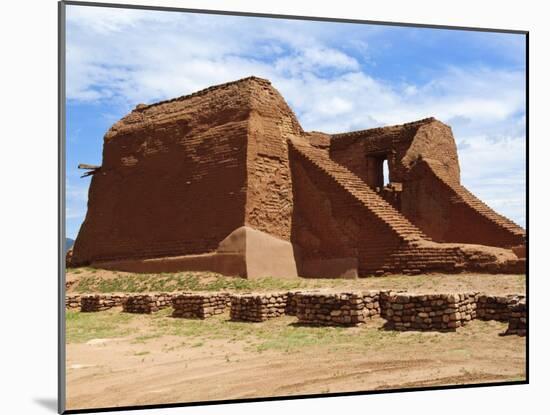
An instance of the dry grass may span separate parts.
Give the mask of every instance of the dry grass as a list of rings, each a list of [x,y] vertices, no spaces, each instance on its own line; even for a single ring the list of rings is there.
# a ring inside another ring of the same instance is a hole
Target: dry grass
[[[261,291],[318,288],[359,289],[403,289],[411,291],[440,292],[473,291],[481,291],[493,294],[525,293],[526,275],[484,274],[427,274],[411,276],[407,275],[392,275],[381,277],[368,277],[356,279],[311,279],[297,278],[291,279],[265,278],[250,280],[207,272],[191,272],[152,274],[138,274],[101,270],[90,268],[68,269],[67,280],[72,283],[69,292],[90,293],[120,292],[177,291],[216,291],[220,290],[243,291]]]

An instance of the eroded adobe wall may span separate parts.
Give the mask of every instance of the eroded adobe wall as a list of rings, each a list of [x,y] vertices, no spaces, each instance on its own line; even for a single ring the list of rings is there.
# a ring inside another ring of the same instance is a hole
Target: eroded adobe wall
[[[322,179],[308,170],[298,159],[292,158],[292,169],[293,191],[295,196],[292,226],[292,241],[299,246],[302,259],[356,257],[358,251],[353,247],[357,242],[359,224],[355,221],[361,219],[357,216],[349,221],[346,228],[341,225],[342,220],[335,218],[333,204],[329,195],[339,192],[326,179]],[[320,187],[326,189],[328,195],[320,191]],[[347,207],[347,213],[354,208]]]
[[[330,158],[346,167],[372,187],[376,187],[375,182],[381,180],[382,160],[386,159],[388,163],[390,182],[401,182],[407,173],[408,167],[407,162],[417,154],[425,150],[424,145],[410,146],[420,128],[425,125],[438,122],[432,118],[428,118],[414,122],[399,125],[332,135],[330,146]]]
[[[290,174],[287,139],[291,137],[304,134],[295,116],[282,97],[276,89],[272,87],[269,81],[260,80],[249,84],[251,98],[250,102],[251,110],[249,122],[247,165],[248,174],[246,212],[246,225],[286,240],[290,240],[293,203],[292,185]]]
[[[353,257],[357,258],[359,271],[364,274],[374,269],[381,268],[386,257],[399,246],[400,240],[379,218],[369,212],[358,199],[340,185],[328,172],[313,165],[291,146],[290,156],[295,198],[294,221],[292,241],[299,244],[302,260]]]
[[[464,270],[492,272],[521,272],[522,266],[511,250],[480,245],[444,244],[429,241],[424,233],[384,201],[381,197],[354,174],[329,158],[327,152],[309,145],[306,140],[294,140],[289,143],[295,196],[295,226],[293,230],[293,239],[300,247],[303,261],[335,258],[344,253],[357,258],[358,275],[381,274],[389,272],[417,273],[434,271],[457,272]],[[315,199],[308,198],[315,193]]]
[[[246,193],[246,165],[249,106],[249,90],[241,82],[227,84],[177,99],[149,106],[139,106],[130,114],[114,125],[105,136],[102,166],[93,177],[89,192],[88,212],[75,243],[72,260],[75,265],[99,261],[202,253],[214,250],[219,242],[235,229],[244,224]]]
[[[504,247],[520,245],[524,243],[525,233],[518,225],[494,211],[478,199],[460,184],[460,170],[456,145],[451,128],[438,120],[430,118],[402,125],[333,135],[331,140],[330,157],[353,172],[372,188],[380,187],[381,160],[387,158],[389,167],[390,181],[400,184],[397,191],[383,189],[381,195],[430,238],[439,242],[454,242],[480,244]]]
[[[451,128],[445,124],[435,119],[431,118],[420,124],[415,132],[409,145],[404,154],[400,152],[399,156],[401,165],[404,169],[403,174],[398,181],[403,181],[408,177],[411,166],[419,160],[434,160],[438,162],[441,167],[441,173],[448,180],[455,182],[460,182],[460,171],[457,148]]]
[[[437,162],[422,160],[415,165],[404,183],[401,198],[402,213],[434,240],[440,242],[454,242],[480,244],[492,246],[509,247],[523,244],[525,232],[521,228],[503,216],[496,213],[469,192],[458,182],[448,180],[445,176],[445,169]]]
[[[451,199],[453,195],[451,191],[440,181],[431,172],[426,163],[420,161],[413,169],[402,185],[403,190],[401,196],[401,212],[435,241],[440,242],[447,241],[447,237],[452,234],[451,207],[452,203]]]
[[[523,244],[525,232],[519,226],[494,211],[469,192],[460,182],[460,172],[456,144],[450,127],[435,120],[421,126],[416,133],[402,161],[403,166],[407,167],[407,173],[403,177],[402,191],[400,196],[401,212],[435,241],[467,243],[503,247],[508,247]]]

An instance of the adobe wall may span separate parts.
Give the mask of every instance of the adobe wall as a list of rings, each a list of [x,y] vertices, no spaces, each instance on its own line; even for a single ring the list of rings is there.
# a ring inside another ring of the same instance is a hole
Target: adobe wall
[[[512,248],[521,253],[526,232],[509,220],[493,211],[460,185],[460,172],[455,142],[450,127],[432,118],[401,125],[332,135],[317,132],[305,133],[291,110],[277,90],[267,80],[251,77],[206,89],[190,95],[150,105],[139,105],[105,134],[102,166],[92,171],[87,214],[72,251],[67,255],[68,266],[90,265],[139,272],[173,272],[189,269],[214,271],[248,278],[271,275],[279,277],[351,277],[392,272],[416,273],[434,271],[459,272],[463,270],[498,272],[522,272],[526,263],[510,252],[494,251],[491,246]],[[238,248],[223,249],[223,241],[240,233],[243,228],[246,236]],[[388,159],[391,185],[382,189],[382,159]],[[438,245],[430,241],[472,243],[486,246]]]
[[[232,83],[225,86],[173,100],[148,106],[139,106],[130,114],[114,125],[105,136],[102,166],[93,176],[89,192],[88,211],[74,246],[72,262],[74,266],[99,261],[204,253],[215,249],[219,242],[235,229],[244,224],[246,196],[246,172],[249,99],[247,89],[238,84]]]
[[[464,270],[492,272],[522,272],[522,267],[515,254],[508,250],[478,245],[450,244],[440,244],[430,241],[425,234],[384,201],[378,193],[366,186],[362,180],[344,167],[329,159],[326,152],[297,140],[291,140],[291,166],[295,197],[293,239],[300,247],[302,262],[299,274],[308,277],[308,268],[304,264],[330,260],[342,264],[341,270],[332,270],[334,277],[349,274],[349,263],[354,257],[357,261],[357,275],[382,274],[389,272],[417,273],[434,271],[457,272]],[[314,271],[311,276],[316,276]]]
[[[458,180],[460,173],[456,145],[449,127],[433,118],[425,119],[405,124],[332,135],[330,145],[330,158],[347,168],[362,179],[373,189],[381,185],[382,178],[373,171],[378,167],[381,171],[381,159],[388,159],[389,182],[402,182],[406,177],[411,164],[421,156],[440,160],[447,166],[448,174]]]
[[[509,247],[524,244],[525,232],[518,226],[489,208],[457,182],[449,179],[445,174],[444,166],[436,161],[421,160],[414,165],[404,182],[401,197],[402,213],[434,240],[440,242],[454,242],[480,244],[492,246]]]
[[[395,126],[332,135],[330,153],[332,159],[346,167],[362,179],[373,189],[380,189],[382,196],[434,241],[467,243],[506,247],[518,246],[524,243],[525,232],[511,221],[495,212],[460,185],[460,169],[456,144],[450,127],[432,118]],[[394,189],[381,188],[382,158],[387,158],[389,169],[389,182],[399,185]]]
[[[293,203],[293,197],[288,155],[288,148],[287,141],[289,137],[302,134],[303,132],[294,114],[277,90],[267,80],[257,80],[246,85],[250,90],[250,112],[248,124],[247,168],[248,172],[247,185],[246,214],[245,221],[246,225],[288,241],[290,240]]]
[[[302,260],[317,258],[324,259],[357,256],[357,252],[353,245],[357,239],[359,231],[359,225],[355,224],[354,220],[360,220],[359,207],[353,208],[353,201],[347,200],[347,206],[343,212],[335,210],[330,196],[340,191],[322,175],[308,170],[296,155],[291,155],[292,178],[293,190],[295,197],[292,224],[292,240],[299,245]],[[334,216],[341,212],[342,217],[350,216],[350,212],[355,213],[354,219],[350,219],[347,231],[341,224],[342,218],[339,220]],[[337,200],[337,195],[332,197]]]
[[[295,198],[295,205],[292,238],[300,247],[302,261],[319,259],[347,258],[352,257],[357,258],[359,274],[382,267],[385,257],[399,245],[400,241],[384,224],[362,207],[361,203],[334,181],[331,176],[319,169],[313,168],[297,152],[291,150],[291,166]],[[307,276],[301,271],[300,276]]]

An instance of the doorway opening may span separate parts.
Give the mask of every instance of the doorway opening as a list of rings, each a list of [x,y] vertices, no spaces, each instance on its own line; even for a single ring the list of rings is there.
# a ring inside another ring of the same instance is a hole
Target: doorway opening
[[[389,169],[388,160],[386,159],[384,159],[382,163],[382,172],[383,180],[382,187],[384,187],[390,183],[389,176]]]
[[[367,156],[367,184],[376,191],[380,192],[386,184],[389,184],[390,177],[389,176],[389,167],[387,157],[385,154],[381,154],[377,155]]]

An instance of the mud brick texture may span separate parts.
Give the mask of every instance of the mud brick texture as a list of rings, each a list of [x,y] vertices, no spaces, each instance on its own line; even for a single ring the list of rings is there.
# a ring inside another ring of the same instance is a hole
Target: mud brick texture
[[[392,330],[453,331],[466,324],[471,320],[476,318],[476,299],[477,293],[472,292],[455,294],[423,294],[380,292],[381,316],[387,320],[385,327]]]
[[[136,313],[149,314],[170,306],[172,298],[172,294],[166,293],[153,293],[149,294],[139,294],[129,295],[123,303],[123,312]]]
[[[65,307],[68,309],[80,309],[81,305],[81,295],[79,294],[74,294],[72,295],[66,295],[65,300]]]
[[[506,322],[509,321],[512,313],[512,307],[520,301],[524,300],[524,296],[517,295],[499,296],[480,294],[477,299],[477,318],[484,320],[493,320]]]
[[[320,325],[331,325],[352,326],[360,324],[375,316],[379,315],[380,311],[378,291],[369,291],[367,292],[345,292],[341,293],[321,292],[302,292],[296,294],[296,315],[299,322],[303,324]]]
[[[123,294],[95,294],[91,295],[81,295],[81,306],[80,308],[81,312],[95,312],[107,310],[114,307],[118,307],[122,305],[126,299],[127,295]]]
[[[514,335],[525,336],[527,328],[527,309],[525,299],[522,299],[516,303],[509,306],[510,309],[509,322],[508,328],[504,334],[507,335]]]
[[[66,255],[66,266],[86,266],[146,273],[155,272],[210,271],[250,278],[270,276],[281,277],[344,277],[350,274],[363,276],[396,273],[415,274],[434,271],[457,273],[464,271],[510,273],[524,273],[527,260],[518,252],[525,252],[525,230],[489,207],[461,184],[458,151],[451,127],[431,117],[404,124],[335,134],[304,131],[292,110],[269,80],[253,77],[238,80],[210,87],[191,94],[147,105],[141,104],[113,125],[104,136],[102,164],[90,170],[91,179],[87,213],[73,247]],[[246,226],[277,240],[260,260],[247,253],[240,259],[223,251],[222,242],[237,230]],[[291,270],[275,267],[265,268],[265,259],[283,245],[293,250],[285,260],[292,265]],[[383,162],[389,169],[389,183],[383,183]]]
[[[231,295],[231,303],[230,318],[234,321],[242,321],[259,322],[284,315],[287,304],[288,292],[282,293],[255,293],[236,295]]]
[[[222,314],[230,304],[230,297],[229,293],[183,293],[175,296],[172,299],[172,306],[174,310],[172,315],[173,317],[194,318],[204,319],[215,315]]]

